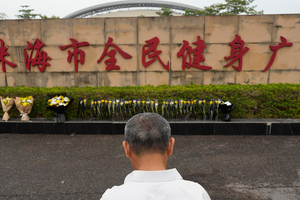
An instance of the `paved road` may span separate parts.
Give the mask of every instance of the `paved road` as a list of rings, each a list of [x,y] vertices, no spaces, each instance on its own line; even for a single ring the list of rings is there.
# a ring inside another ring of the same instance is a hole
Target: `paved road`
[[[112,186],[122,184],[124,177],[133,169],[124,155],[121,145],[123,135],[32,135],[0,134],[0,199],[7,200],[75,200],[79,199],[86,200],[99,199],[107,188]],[[176,142],[174,152],[169,161],[168,168],[176,167],[184,178],[198,182],[207,190],[213,200],[251,200],[255,199],[262,200],[300,200],[300,136],[175,136]]]

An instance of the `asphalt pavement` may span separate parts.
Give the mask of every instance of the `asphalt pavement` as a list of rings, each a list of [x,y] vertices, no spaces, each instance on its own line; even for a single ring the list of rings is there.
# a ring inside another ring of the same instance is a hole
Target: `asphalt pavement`
[[[105,190],[113,186],[122,184],[125,176],[133,170],[123,151],[121,144],[123,140],[123,135],[56,135],[34,134],[0,134],[0,200],[95,200],[100,199]],[[176,168],[184,178],[200,183],[207,191],[213,200],[300,200],[300,136],[211,136],[189,135],[183,136],[177,135],[173,155],[169,158],[168,168]]]

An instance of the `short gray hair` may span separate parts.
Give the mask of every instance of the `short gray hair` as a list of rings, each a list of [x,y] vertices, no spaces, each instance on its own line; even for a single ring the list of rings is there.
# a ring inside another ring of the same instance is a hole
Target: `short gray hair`
[[[167,150],[169,144],[169,140],[171,136],[171,129],[169,124],[166,119],[158,114],[154,113],[141,113],[130,118],[126,124],[125,129],[125,139],[129,144],[129,146],[133,152],[137,155],[143,153],[165,153]]]

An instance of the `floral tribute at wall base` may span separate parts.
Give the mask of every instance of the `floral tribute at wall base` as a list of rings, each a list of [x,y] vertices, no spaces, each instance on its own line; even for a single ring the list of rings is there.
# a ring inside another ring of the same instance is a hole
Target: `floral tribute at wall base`
[[[66,96],[66,94],[53,95],[47,94],[46,99],[47,97],[47,108],[55,112],[53,120],[58,123],[61,123],[66,121],[67,119],[65,113],[65,112],[72,101],[72,98]]]
[[[4,113],[2,120],[4,121],[8,121],[10,117],[8,113],[9,109],[10,110],[14,103],[14,99],[12,98],[7,97],[5,98],[0,96],[2,108]]]
[[[15,102],[17,109],[20,111],[21,121],[30,122],[28,114],[29,115],[32,109],[34,101],[34,98],[31,96],[27,96],[29,97],[16,97]]]

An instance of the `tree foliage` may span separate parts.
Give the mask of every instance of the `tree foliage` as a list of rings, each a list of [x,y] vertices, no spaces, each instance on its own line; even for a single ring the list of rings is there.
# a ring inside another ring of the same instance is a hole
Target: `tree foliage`
[[[38,16],[40,15],[38,14],[34,14],[31,12],[35,10],[33,9],[29,9],[30,6],[28,5],[22,5],[20,6],[24,9],[19,10],[19,13],[21,13],[20,15],[16,15],[17,18],[22,19],[34,19]]]
[[[172,13],[174,13],[171,9],[166,7],[162,7],[161,11],[156,12],[156,14],[162,17],[165,16],[173,16]]]
[[[40,15],[38,16],[42,19],[59,19],[59,17],[54,15],[53,15],[50,17],[49,17],[45,15]]]
[[[22,14],[15,16],[19,18],[20,19],[35,19],[36,17],[40,17],[42,19],[59,19],[59,17],[54,15],[53,15],[50,17],[49,17],[45,15],[37,14],[33,14],[34,9],[29,9],[30,6],[28,5],[21,5],[22,8],[24,8],[18,11]]]
[[[7,18],[8,16],[4,13],[0,13],[0,20],[3,20]]]
[[[255,1],[253,0],[225,0],[226,3],[222,4],[214,4],[210,6],[205,8],[204,10],[188,10],[190,9],[185,10],[185,12],[184,16],[192,16],[211,15],[237,15],[241,14],[252,15],[259,15],[263,14],[263,11],[257,11],[254,9],[258,6],[251,6],[249,5]]]

